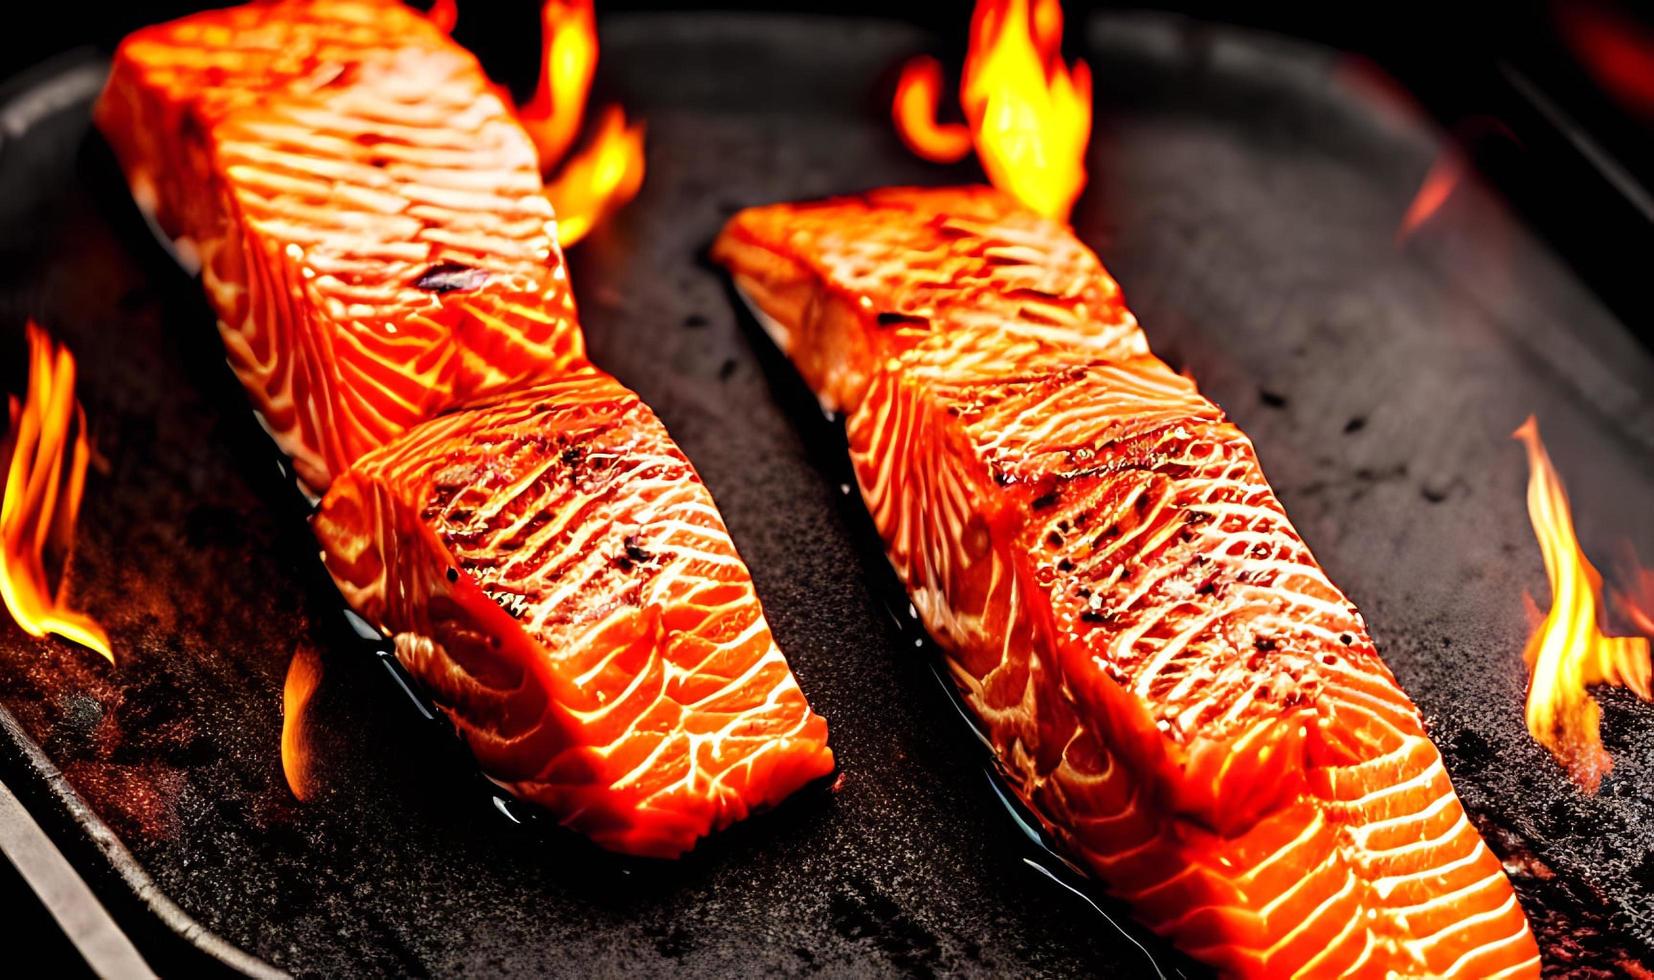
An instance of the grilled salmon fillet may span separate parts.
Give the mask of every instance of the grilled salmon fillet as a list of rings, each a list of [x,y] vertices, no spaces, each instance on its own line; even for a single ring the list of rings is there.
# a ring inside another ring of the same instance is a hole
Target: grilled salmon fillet
[[[199,270],[232,365],[259,414],[305,483],[318,494],[354,459],[421,419],[467,399],[550,374],[583,356],[583,344],[532,142],[471,56],[411,9],[391,0],[284,0],[233,7],[143,29],[122,42],[95,115],[141,206]]]
[[[889,189],[864,196],[752,209],[734,216],[713,249],[793,362],[827,404],[844,411],[856,481],[921,619],[947,653],[952,675],[987,731],[1007,779],[1051,834],[1157,933],[1225,974],[1237,976],[1536,976],[1538,950],[1503,868],[1469,822],[1419,714],[1377,654],[1359,613],[1317,565],[1264,478],[1251,442],[1190,382],[1152,356],[1107,272],[1069,231],[986,189]]]
[[[425,422],[359,460],[331,489],[313,523],[328,568],[354,608],[394,636],[398,658],[430,689],[491,777],[519,796],[539,803],[606,848],[669,858],[688,850],[698,838],[775,802],[833,769],[824,721],[810,710],[771,634],[746,571],[705,487],[653,414],[629,391],[596,369],[586,369]]]
[[[312,522],[327,568],[353,608],[394,639],[397,656],[449,717],[491,778],[611,850],[666,858],[833,769],[824,721],[810,710],[771,634],[753,586],[705,487],[653,414],[615,380],[588,364],[532,143],[469,55],[404,5],[390,0],[280,0],[203,14],[138,32],[123,42],[97,114],[140,204],[199,266],[232,364],[262,418],[322,503]]]
[[[765,316],[765,325],[828,410],[843,412],[859,404],[872,375],[885,361],[941,328],[991,327],[1009,334],[1082,349],[1147,354],[1146,340],[1094,253],[1068,234],[1053,240],[1050,221],[1030,211],[1007,207],[1007,197],[988,187],[894,188],[871,191],[859,197],[745,210],[731,220],[714,251],[730,265],[743,292]],[[908,254],[927,256],[923,264],[900,265]],[[787,242],[808,243],[803,249],[784,247]]]

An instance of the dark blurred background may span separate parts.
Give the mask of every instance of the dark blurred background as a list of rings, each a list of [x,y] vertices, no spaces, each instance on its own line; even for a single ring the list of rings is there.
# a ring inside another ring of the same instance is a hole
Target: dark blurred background
[[[1186,13],[1197,31],[1200,20],[1228,22],[1315,40],[1369,60],[1399,82],[1401,90],[1458,139],[1468,160],[1507,197],[1645,341],[1654,341],[1654,293],[1642,283],[1654,248],[1654,22],[1654,0],[1400,0],[1310,4],[1280,0],[1111,3],[1064,0],[1070,24],[1103,7],[1148,8]],[[107,50],[135,27],[218,4],[172,0],[88,3],[49,0],[12,11],[9,29],[0,40],[0,78],[8,78],[65,50],[90,45]],[[652,0],[597,0],[599,19],[631,12],[706,9],[753,12],[768,10],[889,18],[919,24],[935,36],[935,53],[956,65],[963,53],[971,4],[881,0],[806,0],[790,3],[735,0],[706,4]],[[456,37],[479,54],[498,79],[524,94],[533,84],[538,61],[538,0],[462,0]]]

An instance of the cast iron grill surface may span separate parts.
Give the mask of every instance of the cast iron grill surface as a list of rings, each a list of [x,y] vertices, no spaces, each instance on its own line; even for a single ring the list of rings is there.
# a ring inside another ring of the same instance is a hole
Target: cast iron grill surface
[[[610,972],[1147,974],[1188,969],[1155,942],[1137,943],[1025,862],[1034,855],[984,774],[984,757],[890,602],[892,581],[858,502],[843,495],[842,437],[735,304],[704,248],[738,207],[901,183],[977,179],[970,166],[941,170],[909,158],[890,130],[884,104],[892,69],[931,38],[881,22],[783,17],[638,15],[604,21],[602,86],[649,122],[648,179],[639,198],[570,256],[592,356],[653,405],[712,488],[803,688],[830,723],[843,777],[712,840],[678,865],[616,861],[563,834],[524,830],[496,811],[463,750],[396,692],[377,659],[347,634],[290,491],[227,372],[198,290],[149,239],[88,122],[87,62],[66,62],[13,90],[0,155],[5,350],[22,350],[15,326],[32,313],[74,349],[98,454],[81,524],[72,594],[111,629],[120,666],[0,624],[5,773],[137,936],[187,929],[166,901],[227,942],[292,973]],[[1601,694],[1615,770],[1596,797],[1580,796],[1522,727],[1524,591],[1548,595],[1524,506],[1525,460],[1508,433],[1534,411],[1573,495],[1582,538],[1595,555],[1627,540],[1654,559],[1654,362],[1495,197],[1468,185],[1422,230],[1398,246],[1395,227],[1443,142],[1404,102],[1331,50],[1162,16],[1107,16],[1085,23],[1079,50],[1096,69],[1099,122],[1077,228],[1122,282],[1158,353],[1192,372],[1252,437],[1300,532],[1366,614],[1381,651],[1424,712],[1472,818],[1506,861],[1555,972],[1610,973],[1654,950],[1654,716],[1618,691]],[[301,643],[320,648],[325,671],[312,713],[319,794],[302,805],[287,793],[278,758],[282,678]],[[15,353],[0,361],[7,385],[20,386]]]

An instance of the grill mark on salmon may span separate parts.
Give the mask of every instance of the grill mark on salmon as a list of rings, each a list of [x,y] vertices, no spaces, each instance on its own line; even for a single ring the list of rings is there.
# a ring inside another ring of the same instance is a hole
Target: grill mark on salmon
[[[456,726],[489,777],[610,850],[666,858],[833,770],[824,721],[811,711],[772,636],[750,579],[704,486],[657,419],[633,394],[587,363],[532,146],[470,56],[401,4],[387,0],[281,0],[204,14],[139,32],[123,43],[98,113],[140,203],[201,267],[231,362],[267,426],[309,487],[327,491],[312,522],[327,568],[350,605],[393,639],[396,655]]]
[[[983,723],[1010,784],[1053,835],[1151,928],[1225,974],[1242,975],[1536,976],[1539,951],[1501,866],[1469,823],[1419,715],[1374,649],[1359,613],[1317,565],[1267,484],[1250,441],[1186,380],[1153,357],[1106,271],[1071,233],[987,189],[891,189],[857,197],[751,209],[731,218],[713,251],[823,401],[845,411],[852,462],[862,495],[921,619],[947,653],[950,672]],[[902,314],[896,341],[880,314]]]

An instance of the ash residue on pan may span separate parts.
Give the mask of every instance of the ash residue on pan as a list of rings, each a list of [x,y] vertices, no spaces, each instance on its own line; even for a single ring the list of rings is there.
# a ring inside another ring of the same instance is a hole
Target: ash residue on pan
[[[638,200],[573,251],[571,266],[593,355],[658,410],[715,494],[803,687],[831,724],[845,780],[719,837],[678,866],[631,866],[501,820],[452,740],[418,716],[338,622],[292,500],[224,367],[198,292],[156,249],[95,151],[77,172],[85,115],[0,147],[0,290],[8,327],[34,312],[77,352],[93,434],[109,465],[88,490],[73,594],[109,625],[122,661],[117,668],[0,626],[2,699],[171,897],[209,928],[279,966],[303,973],[944,973],[1058,975],[1143,972],[1142,953],[1022,862],[1028,850],[983,776],[983,754],[864,574],[865,538],[726,297],[723,277],[697,257],[736,207],[895,183],[970,179],[911,160],[890,131],[878,79],[931,39],[875,22],[709,16],[615,18],[604,23],[603,83],[649,123],[649,177]],[[1545,591],[1522,501],[1525,467],[1508,431],[1537,410],[1593,550],[1624,534],[1652,555],[1650,363],[1547,251],[1479,192],[1455,201],[1439,224],[1398,251],[1393,230],[1438,147],[1433,133],[1342,74],[1335,55],[1298,44],[1166,19],[1103,17],[1079,52],[1097,69],[1098,135],[1078,227],[1119,277],[1158,350],[1174,352],[1253,437],[1301,532],[1366,612],[1382,651],[1427,715],[1467,806],[1509,863],[1546,948],[1571,957],[1552,966],[1612,972],[1646,952],[1654,803],[1644,791],[1654,758],[1650,712],[1606,698],[1618,768],[1596,799],[1580,799],[1521,727],[1522,590]],[[318,797],[301,806],[286,793],[277,755],[284,668],[301,640],[324,651],[315,716]]]

